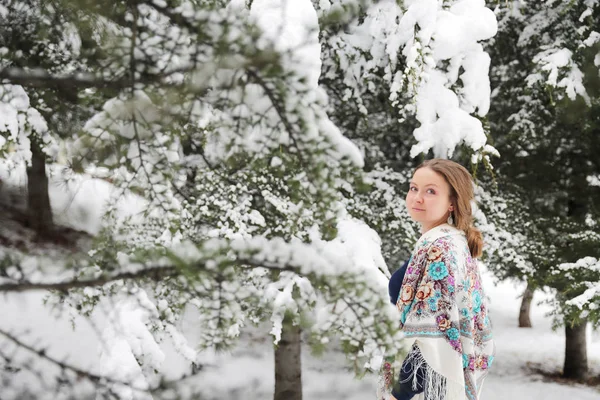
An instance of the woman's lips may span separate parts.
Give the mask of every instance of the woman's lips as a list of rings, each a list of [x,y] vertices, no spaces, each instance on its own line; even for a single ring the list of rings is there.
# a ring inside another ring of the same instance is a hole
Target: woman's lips
[[[426,210],[422,209],[416,208],[413,207],[412,209],[416,211],[421,211],[421,212]]]

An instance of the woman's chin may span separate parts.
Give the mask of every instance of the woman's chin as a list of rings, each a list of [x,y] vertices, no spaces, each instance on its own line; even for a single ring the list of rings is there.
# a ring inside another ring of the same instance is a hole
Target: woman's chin
[[[422,213],[414,212],[410,212],[412,213],[409,213],[410,216],[413,221],[420,223],[426,222],[426,219]]]

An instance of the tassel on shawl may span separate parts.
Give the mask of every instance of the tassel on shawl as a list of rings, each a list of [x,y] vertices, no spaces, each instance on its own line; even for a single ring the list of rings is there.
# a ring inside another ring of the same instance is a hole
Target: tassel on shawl
[[[418,379],[421,372],[424,372],[423,386],[424,392],[418,397],[427,400],[465,400],[465,390],[463,385],[447,380],[445,377],[434,370],[428,364],[417,346],[408,355],[405,362],[411,364],[413,368],[412,373],[407,379],[401,382],[406,383],[412,381],[412,388],[415,392],[419,390]]]

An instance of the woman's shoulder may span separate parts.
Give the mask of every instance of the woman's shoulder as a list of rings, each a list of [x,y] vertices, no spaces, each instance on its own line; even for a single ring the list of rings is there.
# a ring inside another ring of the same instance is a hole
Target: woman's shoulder
[[[413,255],[415,262],[425,262],[437,259],[446,255],[453,256],[461,255],[468,251],[468,244],[465,236],[463,232],[450,225],[444,224],[444,225],[433,229],[424,235],[418,242]]]
[[[450,235],[437,238],[436,240],[432,242],[427,251],[430,260],[432,257],[436,258],[439,256],[443,258],[449,257],[456,259],[459,254],[461,259],[470,253],[468,243],[465,237],[456,235]]]
[[[466,240],[465,232],[451,225],[447,224],[442,224],[426,232],[418,241],[418,245],[428,247],[438,242],[446,242]]]
[[[441,248],[452,249],[461,249],[469,246],[465,235],[455,234],[450,234],[448,235],[440,236],[431,242],[430,247],[436,246]]]

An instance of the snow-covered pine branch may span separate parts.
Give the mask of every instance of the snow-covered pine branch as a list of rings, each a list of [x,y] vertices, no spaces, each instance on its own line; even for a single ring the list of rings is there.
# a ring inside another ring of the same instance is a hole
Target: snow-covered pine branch
[[[101,331],[108,348],[103,349],[101,366],[108,377],[126,377],[150,387],[160,380],[161,353],[156,344],[165,335],[171,336],[186,359],[193,365],[197,355],[174,326],[186,309],[196,309],[203,331],[199,333],[199,348],[233,346],[247,323],[270,319],[276,340],[285,317],[291,314],[294,325],[309,320],[312,340],[320,346],[337,333],[358,371],[377,368],[377,355],[398,346],[394,310],[386,297],[386,266],[381,255],[379,238],[370,228],[346,215],[340,187],[352,187],[361,177],[362,155],[327,117],[328,98],[318,83],[321,68],[317,13],[309,2],[254,1],[251,11],[232,2],[229,6],[183,1],[172,6],[163,2],[118,2],[114,8],[94,6],[78,9],[70,3],[60,4],[66,9],[43,9],[33,0],[29,4],[35,15],[54,12],[75,28],[81,46],[71,54],[74,61],[66,70],[47,68],[43,81],[49,91],[67,77],[95,77],[96,81],[81,79],[71,85],[76,97],[82,99],[91,117],[65,141],[59,155],[69,164],[115,185],[106,215],[83,264],[80,257],[49,260],[43,265],[38,254],[26,255],[31,272],[19,263],[8,265],[6,290],[43,288],[56,290],[47,303],[91,317],[100,309],[117,325]],[[321,14],[321,20],[334,24],[354,18],[358,5]],[[138,196],[139,212],[124,220],[118,211],[119,202],[132,193]],[[40,81],[21,79],[18,83],[31,95],[38,92]],[[8,49],[10,67],[19,60],[17,45]],[[136,397],[131,389],[113,387],[120,397]],[[25,10],[16,6],[8,11],[18,15]],[[55,275],[52,281],[43,273],[49,268]],[[294,9],[282,14],[283,2]],[[17,79],[22,75],[9,74],[5,79]],[[25,281],[17,278],[28,271]],[[99,82],[119,82],[107,86]]]
[[[401,4],[392,0],[380,1],[365,9],[362,19],[352,23],[346,31],[330,33],[323,29],[326,38],[323,79],[332,79],[339,74],[343,80],[341,101],[356,100],[360,112],[368,114],[363,99],[365,95],[376,91],[379,82],[387,87],[392,104],[410,115],[414,115],[420,125],[414,132],[416,142],[411,151],[411,157],[433,150],[434,155],[448,158],[461,143],[481,154],[475,159],[479,160],[487,154],[485,131],[479,119],[488,113],[490,98],[490,88],[488,75],[489,57],[479,42],[491,38],[496,32],[496,20],[492,11],[486,7],[484,1],[468,0],[444,2],[432,1],[408,1]],[[321,2],[324,11],[343,2],[343,0]]]
[[[592,257],[584,257],[573,263],[563,263],[557,266],[556,274],[567,280],[570,287],[565,296],[571,299],[565,298],[565,314],[574,314],[581,318],[588,319],[597,326],[600,322],[600,262],[598,258]]]

